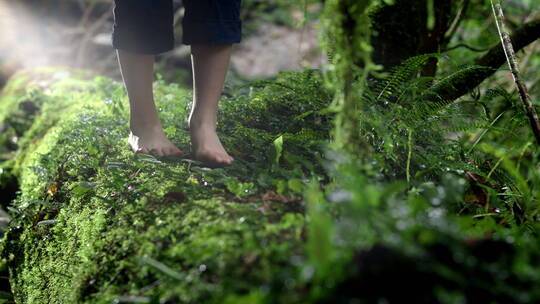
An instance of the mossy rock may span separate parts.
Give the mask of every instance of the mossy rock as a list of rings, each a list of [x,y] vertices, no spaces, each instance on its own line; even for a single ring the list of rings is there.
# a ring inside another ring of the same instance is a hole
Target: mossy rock
[[[43,82],[32,80],[31,71],[14,76],[7,85],[0,100],[0,121],[4,129],[0,142],[4,171],[16,177],[20,186],[19,194],[9,207],[12,220],[0,247],[8,267],[11,286],[16,303],[258,303],[272,295],[282,303],[298,301],[303,295],[296,282],[303,257],[305,221],[302,193],[308,181],[326,179],[320,164],[322,144],[329,138],[330,118],[321,112],[332,98],[323,88],[320,75],[315,71],[281,74],[275,81],[254,83],[231,91],[221,99],[219,130],[224,143],[235,157],[235,164],[227,168],[210,170],[193,161],[134,155],[127,146],[128,124],[127,101],[122,84],[112,80],[76,71],[46,69],[35,72]],[[189,109],[190,91],[158,80],[154,87],[156,103],[167,136],[183,150],[188,150],[189,140],[185,119]]]

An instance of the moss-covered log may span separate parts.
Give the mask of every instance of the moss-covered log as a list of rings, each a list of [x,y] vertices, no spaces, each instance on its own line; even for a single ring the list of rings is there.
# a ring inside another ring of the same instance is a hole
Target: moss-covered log
[[[317,83],[321,80],[316,73],[286,74],[272,84],[256,84],[237,94],[234,100],[226,98],[222,102],[220,127],[225,144],[237,159],[236,164],[226,169],[207,170],[188,160],[160,159],[142,155],[133,155],[125,141],[128,133],[125,95],[121,84],[99,77],[93,78],[81,73],[47,69],[18,73],[6,87],[1,101],[3,171],[16,176],[20,185],[20,193],[10,208],[13,219],[2,245],[3,255],[8,266],[11,286],[17,303],[109,303],[113,302],[192,303],[253,303],[271,291],[292,291],[298,286],[294,280],[301,257],[304,221],[301,193],[307,178],[316,176],[320,148],[312,144],[328,137],[328,118],[318,113],[330,99]],[[184,150],[189,150],[185,122],[190,94],[177,86],[157,82],[155,86],[156,100],[166,134]]]
[[[2,176],[15,176],[20,189],[14,202],[3,202],[12,219],[0,245],[0,272],[7,270],[15,303],[346,303],[404,302],[427,303],[485,302],[490,303],[535,303],[539,301],[540,245],[537,238],[538,220],[521,227],[506,217],[504,226],[488,215],[477,218],[454,215],[456,206],[461,205],[465,182],[455,175],[443,175],[440,181],[424,183],[409,191],[401,184],[362,174],[366,169],[336,153],[328,153],[333,162],[323,170],[322,144],[328,140],[332,121],[325,110],[332,96],[323,89],[321,75],[315,71],[281,74],[276,80],[256,82],[227,92],[221,103],[219,127],[223,141],[237,161],[231,167],[209,170],[192,161],[134,155],[127,146],[127,103],[121,84],[102,77],[94,77],[81,72],[43,69],[22,72],[10,80],[0,100]],[[188,112],[189,91],[157,80],[155,85],[156,101],[166,134],[185,151],[189,145],[184,118]]]

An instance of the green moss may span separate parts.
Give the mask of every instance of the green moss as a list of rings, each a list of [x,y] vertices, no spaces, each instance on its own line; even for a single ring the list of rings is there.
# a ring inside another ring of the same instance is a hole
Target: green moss
[[[415,131],[414,147],[403,124],[397,123],[392,115],[414,121],[414,108],[385,107],[379,111],[366,95],[367,114],[360,116],[362,129],[377,152],[367,155],[365,164],[334,150],[322,155],[333,123],[327,109],[332,96],[325,90],[319,72],[285,73],[270,81],[259,81],[234,89],[220,103],[219,135],[236,160],[232,167],[210,170],[193,161],[134,155],[126,144],[128,117],[127,101],[121,84],[102,77],[88,79],[70,71],[71,77],[49,78],[48,86],[16,89],[5,94],[3,120],[19,138],[0,145],[14,156],[1,164],[7,174],[17,175],[21,191],[10,207],[12,221],[0,246],[1,256],[8,270],[16,303],[350,303],[359,299],[368,302],[399,302],[406,298],[415,303],[453,303],[457,300],[481,299],[491,303],[534,303],[539,301],[540,245],[537,238],[538,190],[537,154],[519,163],[525,148],[511,152],[498,145],[479,145],[486,155],[509,159],[502,163],[517,181],[527,180],[516,187],[504,180],[505,193],[490,192],[492,205],[500,209],[498,214],[475,202],[474,210],[463,198],[468,188],[459,154],[447,153],[467,147],[456,143],[449,147],[442,145],[442,131],[436,129],[437,119],[420,121],[410,129]],[[156,101],[165,131],[174,142],[187,152],[189,141],[185,118],[189,112],[190,91],[158,80],[155,84]],[[37,111],[25,111],[19,106],[31,99]],[[520,204],[520,192],[529,193],[530,204]],[[481,177],[482,171],[471,164],[466,170]],[[500,194],[517,200],[494,199]],[[431,180],[422,172],[434,172]],[[522,216],[517,206],[526,206]],[[397,86],[390,91],[403,93]],[[528,174],[520,177],[518,168]]]
[[[20,180],[20,194],[13,205],[12,222],[2,245],[3,255],[8,263],[12,289],[17,303],[88,303],[133,302],[135,298],[151,301],[222,303],[223,299],[247,299],[258,301],[271,290],[292,291],[294,284],[283,285],[284,277],[296,278],[298,270],[291,262],[291,256],[299,255],[304,224],[303,207],[297,194],[302,188],[302,181],[324,171],[311,161],[320,157],[320,146],[313,145],[314,140],[324,141],[328,137],[329,119],[318,113],[328,103],[328,95],[316,86],[321,77],[315,72],[282,74],[275,83],[287,83],[296,78],[312,85],[275,86],[273,81],[239,89],[235,96],[223,99],[219,122],[223,140],[238,160],[232,167],[207,171],[191,162],[134,155],[127,146],[127,102],[122,85],[101,77],[89,79],[72,75],[50,82],[46,88],[23,87],[23,78],[13,78],[1,103],[5,110],[1,119],[13,128],[18,137],[11,172]],[[157,82],[155,88],[157,106],[167,135],[184,150],[189,150],[185,119],[189,109],[190,93],[180,87]],[[283,157],[275,163],[273,140],[284,134]],[[31,100],[36,108],[31,114],[18,107],[23,100]],[[318,91],[316,99],[306,100],[306,90]],[[278,184],[282,195],[274,194]],[[14,116],[21,122],[14,126]]]

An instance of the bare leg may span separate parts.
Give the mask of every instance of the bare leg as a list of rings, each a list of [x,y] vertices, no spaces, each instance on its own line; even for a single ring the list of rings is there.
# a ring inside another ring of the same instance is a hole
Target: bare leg
[[[130,133],[128,141],[133,151],[137,153],[149,153],[153,152],[160,156],[182,156],[183,152],[167,139],[163,131],[158,114],[157,114],[153,97],[153,74],[154,56],[131,53],[117,49],[117,53],[122,75],[129,99],[130,107]]]
[[[214,166],[222,166],[231,164],[234,159],[226,152],[217,135],[216,131],[218,102],[220,98],[227,71],[232,49],[231,43],[224,45],[191,45],[192,58],[194,103],[189,119],[189,124],[192,143],[192,148],[195,158],[201,161]]]

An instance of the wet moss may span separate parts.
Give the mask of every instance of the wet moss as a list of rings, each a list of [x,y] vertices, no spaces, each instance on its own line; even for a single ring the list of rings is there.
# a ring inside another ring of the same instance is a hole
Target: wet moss
[[[367,167],[333,149],[322,158],[324,144],[329,138],[332,118],[327,107],[331,97],[323,88],[317,70],[298,73],[285,73],[270,81],[260,81],[230,90],[220,104],[219,129],[223,140],[236,159],[234,166],[210,170],[193,161],[134,155],[127,146],[127,101],[121,84],[102,77],[82,77],[73,72],[49,81],[47,86],[36,87],[25,81],[3,97],[3,122],[13,126],[17,119],[18,144],[9,151],[12,157],[0,163],[5,173],[18,179],[20,191],[9,207],[11,222],[0,245],[0,272],[7,270],[16,303],[312,303],[393,302],[409,298],[418,303],[492,302],[497,303],[537,303],[540,295],[535,287],[540,280],[540,248],[537,240],[538,220],[522,226],[511,224],[504,212],[499,217],[456,214],[456,206],[463,206],[466,181],[448,170],[436,181],[419,182],[412,188],[398,178],[384,182],[374,161]],[[157,103],[166,134],[185,151],[189,142],[184,118],[189,111],[190,91],[158,80],[155,85]],[[33,107],[20,105],[34,99]],[[384,161],[387,167],[396,162]]]
[[[207,170],[195,162],[133,155],[126,142],[128,114],[127,102],[122,85],[104,77],[89,77],[81,72],[50,70],[38,72],[43,85],[22,75],[14,77],[6,87],[0,105],[3,109],[0,121],[12,131],[0,143],[13,157],[1,164],[19,179],[20,193],[11,205],[12,220],[0,247],[8,267],[11,286],[17,303],[109,303],[113,302],[164,303],[261,302],[273,290],[294,298],[299,261],[303,256],[304,209],[300,194],[308,180],[325,179],[317,159],[321,158],[321,144],[329,137],[330,119],[320,112],[330,101],[329,95],[316,83],[321,81],[318,72],[284,73],[273,82],[263,82],[239,89],[222,100],[219,125],[222,138],[237,160],[233,167]],[[188,150],[189,139],[184,119],[189,111],[190,91],[158,80],[155,85],[156,101],[167,136],[184,150]],[[283,140],[277,149],[275,140],[281,136]]]

